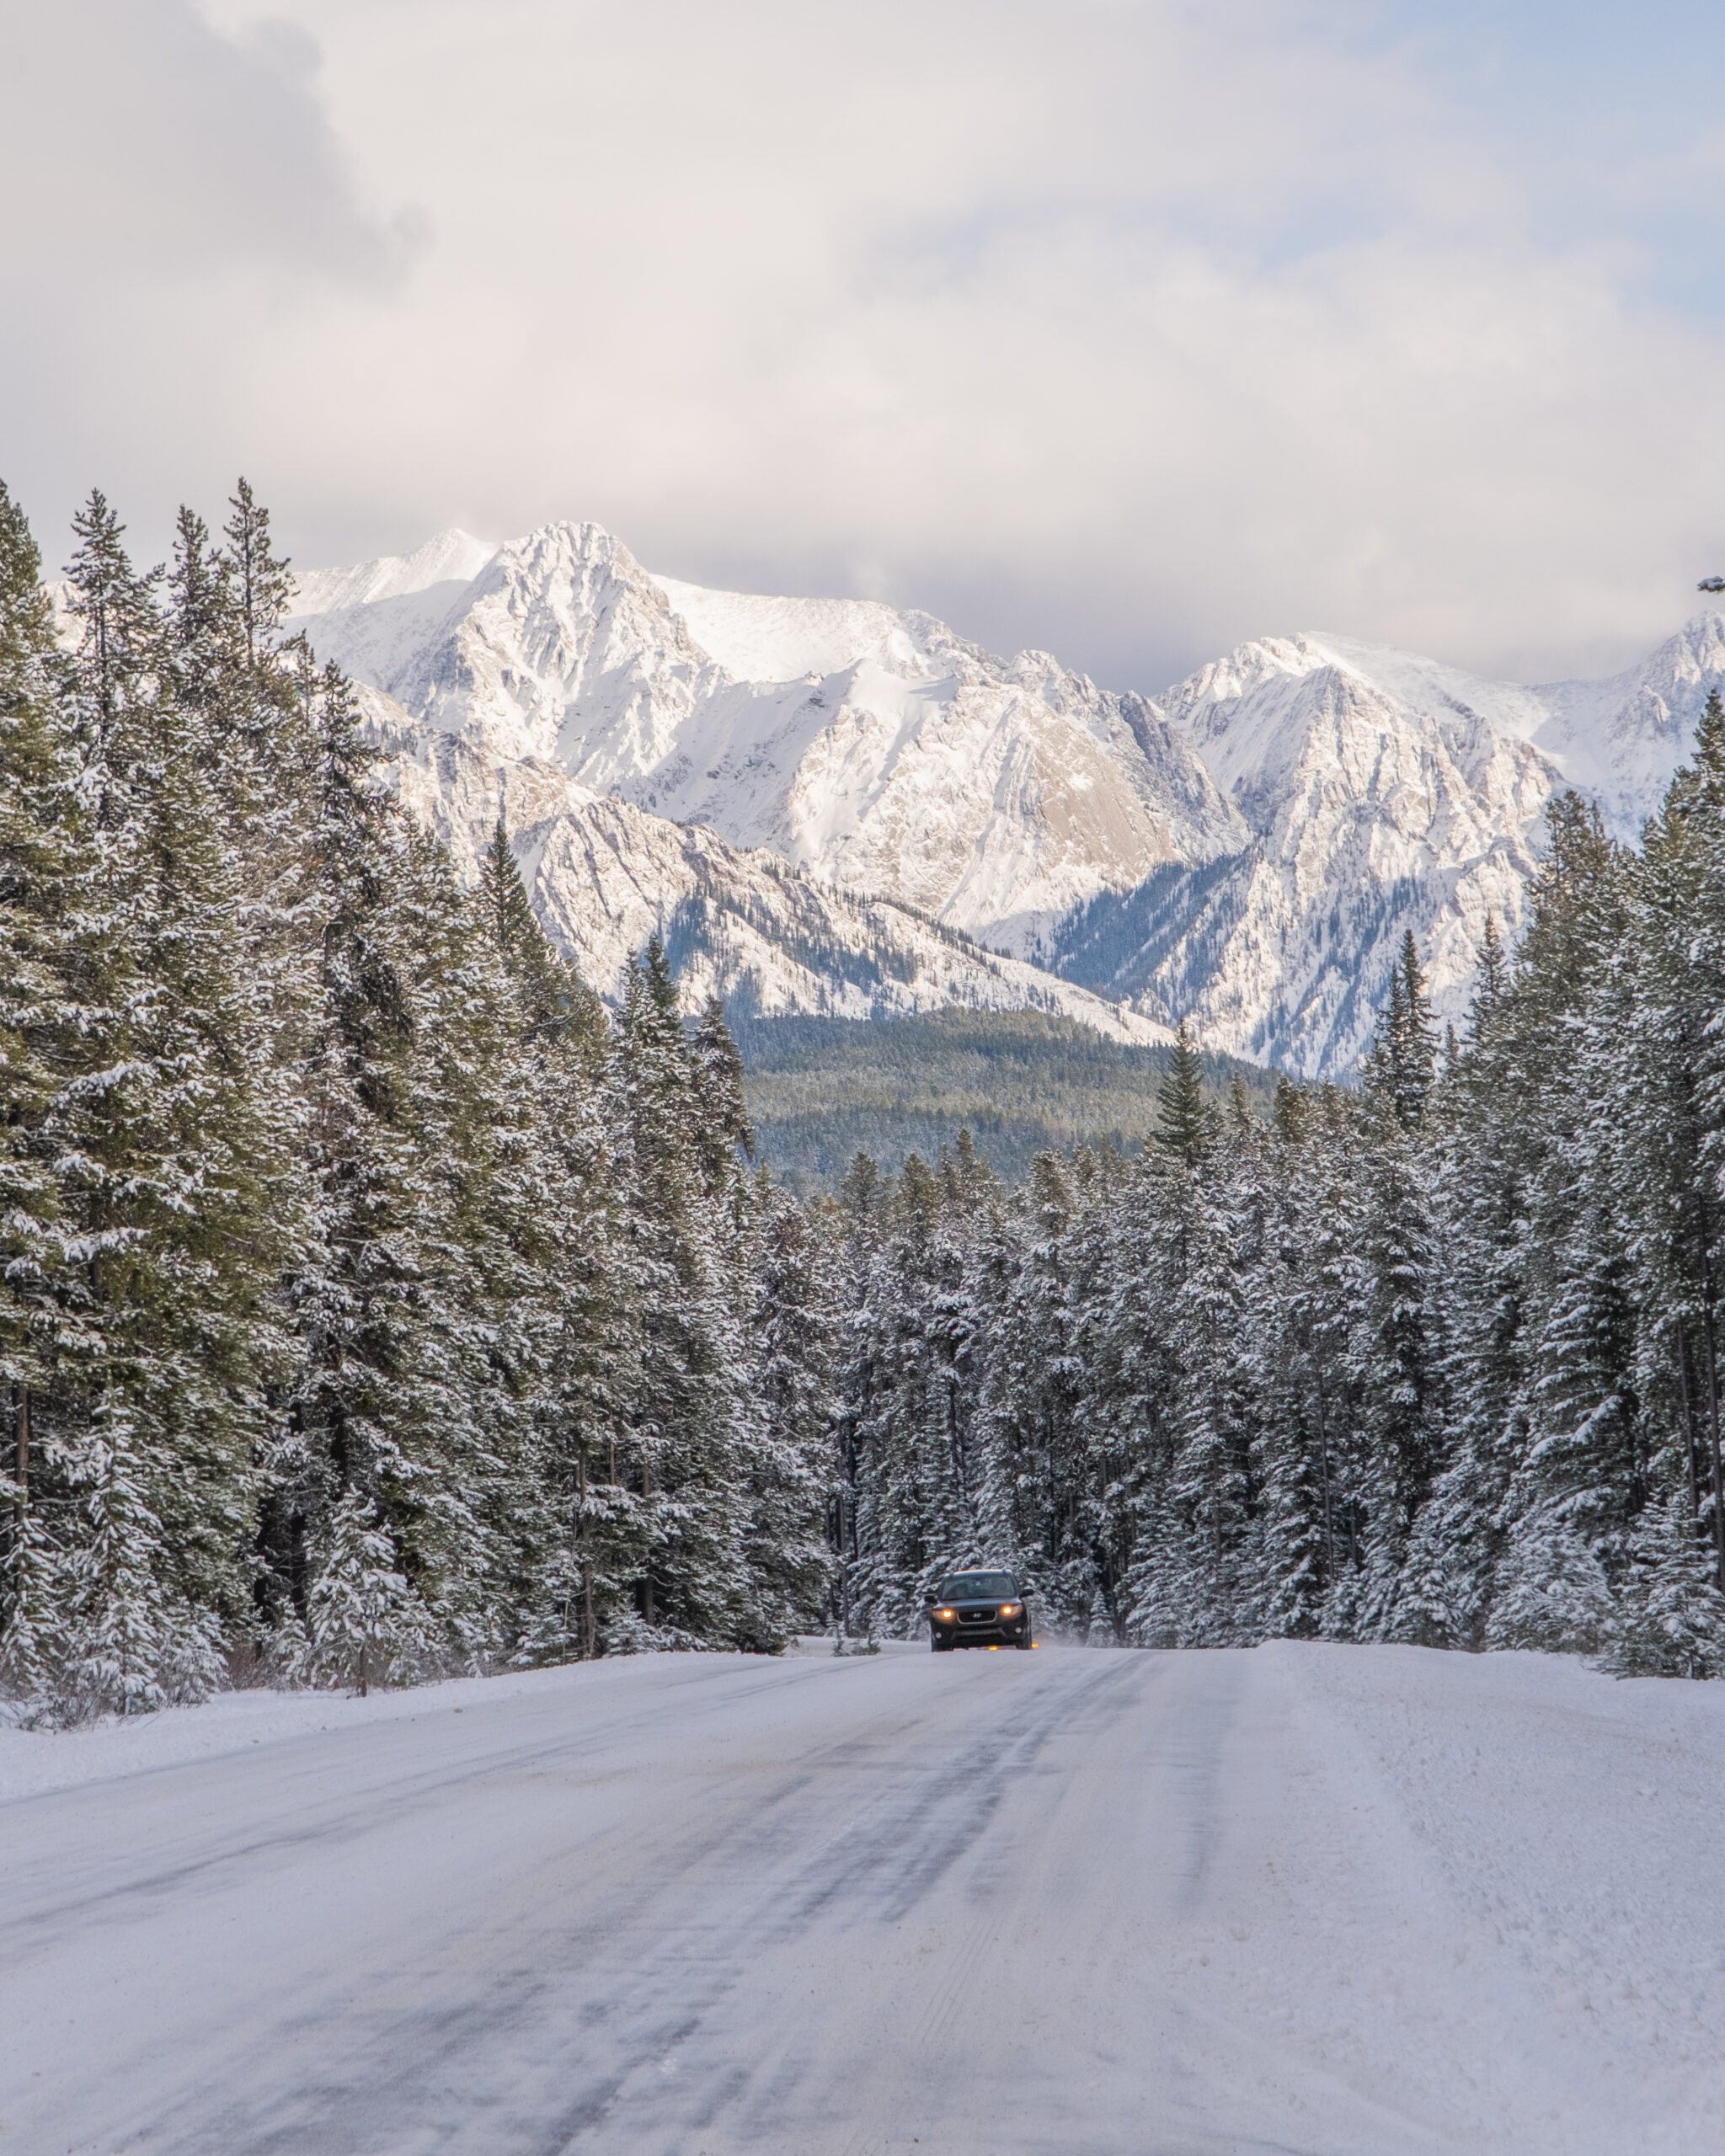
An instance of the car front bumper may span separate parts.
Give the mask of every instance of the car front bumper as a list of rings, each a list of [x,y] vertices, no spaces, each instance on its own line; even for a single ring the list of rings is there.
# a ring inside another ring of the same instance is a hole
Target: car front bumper
[[[983,1622],[966,1622],[961,1620],[946,1623],[931,1620],[931,1635],[941,1646],[956,1647],[1017,1646],[1028,1635],[1028,1618],[1022,1616],[1009,1620],[991,1620]]]

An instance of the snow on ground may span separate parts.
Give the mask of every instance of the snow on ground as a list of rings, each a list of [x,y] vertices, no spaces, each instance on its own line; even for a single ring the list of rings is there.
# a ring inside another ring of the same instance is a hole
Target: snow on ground
[[[1725,1873],[1713,1851],[1725,1748],[1725,1687],[1607,1681],[1565,1661],[1284,1644],[1247,1652],[736,1657],[660,1656],[356,1700],[251,1694],[127,1728],[62,1737],[2,1732],[0,2151],[170,2149],[178,2156],[517,2156],[517,2152],[854,2156],[920,2146],[950,2156],[1210,2156],[1275,2150],[1318,2155],[1684,2156],[1725,2145]]]
[[[537,1691],[574,1677],[574,1671],[544,1671],[455,1680],[408,1690],[373,1692],[365,1699],[339,1692],[250,1689],[223,1694],[206,1703],[65,1732],[45,1732],[0,1725],[0,1801],[186,1764],[290,1737],[347,1730],[368,1721],[407,1720]]]
[[[641,1668],[644,1661],[620,1660],[602,1664],[444,1680],[409,1689],[372,1691],[365,1698],[343,1691],[248,1689],[222,1694],[198,1706],[179,1708],[63,1732],[27,1731],[0,1721],[0,1801],[240,1752],[248,1746],[317,1733],[346,1731],[367,1722],[405,1721],[530,1696],[544,1697],[571,1684],[588,1688]],[[789,1657],[831,1657],[834,1643],[830,1636],[796,1640],[787,1651]],[[911,1651],[902,1642],[882,1641],[879,1651],[896,1655]]]

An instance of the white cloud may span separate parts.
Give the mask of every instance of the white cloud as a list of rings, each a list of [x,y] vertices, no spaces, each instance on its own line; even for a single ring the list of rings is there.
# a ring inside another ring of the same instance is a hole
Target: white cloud
[[[1673,626],[1715,542],[1725,464],[1711,403],[1721,337],[1630,299],[1637,262],[1616,240],[1548,237],[1525,149],[1465,124],[1402,52],[1350,40],[1343,12],[1293,4],[1149,5],[1124,0],[849,1],[286,0],[291,25],[258,33],[245,0],[224,0],[202,29],[186,8],[154,0],[104,62],[111,110],[129,82],[176,111],[171,156],[139,126],[88,183],[62,167],[67,242],[30,255],[29,376],[0,383],[37,437],[3,465],[45,526],[94,478],[141,516],[248,470],[306,559],[404,547],[451,520],[501,534],[553,515],[597,515],[660,568],[763,588],[868,590],[933,608],[992,643],[1044,643],[1108,679],[1151,686],[1242,634],[1311,624],[1413,643],[1476,666],[1543,673],[1626,658]],[[140,191],[100,246],[121,170]]]

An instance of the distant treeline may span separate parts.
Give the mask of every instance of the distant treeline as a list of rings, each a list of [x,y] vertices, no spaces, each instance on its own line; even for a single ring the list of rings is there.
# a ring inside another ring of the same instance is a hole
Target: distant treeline
[[[798,1192],[835,1193],[857,1151],[896,1171],[911,1152],[932,1161],[965,1129],[1008,1184],[1025,1181],[1038,1153],[1099,1146],[1132,1155],[1156,1132],[1169,1049],[1118,1043],[1076,1022],[1034,1011],[950,1009],[914,1017],[854,1021],[815,1017],[743,1018],[728,1013],[743,1063],[745,1095],[762,1159]],[[1238,1078],[1254,1113],[1268,1113],[1274,1078],[1261,1067],[1206,1052],[1200,1061],[1206,1098],[1222,1103]]]
[[[852,1621],[902,1630],[943,1568],[985,1557],[1011,1563],[1033,1586],[1044,1617],[1098,1641],[1204,1646],[1288,1636],[1602,1652],[1617,1671],[1717,1675],[1725,1665],[1725,1530],[1720,1423],[1722,1169],[1725,1169],[1725,721],[1717,698],[1639,854],[1615,846],[1576,796],[1554,803],[1525,944],[1512,960],[1488,925],[1465,1037],[1439,1041],[1408,937],[1359,1091],[1279,1084],[1268,1123],[1238,1091],[1221,1110],[1206,1101],[1198,1058],[1183,1041],[1162,1083],[1157,1139],[1130,1163],[1107,1149],[1038,1159],[1026,1188],[1006,1193],[968,1145],[885,1179],[865,1160],[846,1178],[842,1202],[841,1587]]]

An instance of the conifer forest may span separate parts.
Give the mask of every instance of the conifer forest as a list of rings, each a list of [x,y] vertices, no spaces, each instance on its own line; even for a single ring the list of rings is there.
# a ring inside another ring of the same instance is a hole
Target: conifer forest
[[[1410,938],[1358,1088],[1277,1082],[1268,1113],[1239,1086],[1219,1108],[1183,1034],[1161,1086],[1157,1138],[1140,1153],[1046,1153],[1009,1189],[969,1142],[889,1175],[859,1155],[836,1199],[793,1198],[754,1158],[737,1055],[718,1005],[686,1012],[662,948],[649,945],[608,1007],[561,962],[534,919],[502,825],[473,889],[377,780],[350,689],[282,628],[292,585],[243,483],[219,533],[182,510],[169,563],[143,574],[99,494],[81,512],[56,619],[24,515],[0,489],[0,1084],[3,1084],[0,1684],[45,1722],[144,1710],[240,1682],[366,1685],[670,1646],[775,1652],[795,1632],[909,1638],[941,1573],[984,1559],[1018,1571],[1040,1624],[1102,1646],[1242,1645],[1276,1636],[1591,1652],[1620,1673],[1725,1674],[1720,1309],[1725,1241],[1725,717],[1717,702],[1637,851],[1615,845],[1578,796],[1557,802],[1520,947],[1487,933],[1466,1024],[1439,1031]]]

